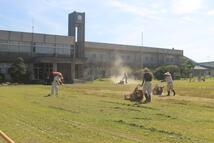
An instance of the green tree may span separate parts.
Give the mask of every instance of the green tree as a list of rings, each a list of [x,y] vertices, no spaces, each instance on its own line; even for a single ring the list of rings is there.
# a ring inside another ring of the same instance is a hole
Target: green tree
[[[180,68],[181,76],[184,77],[188,77],[190,73],[191,73],[193,68],[194,68],[195,64],[195,62],[185,57],[182,57],[180,62],[181,64]]]
[[[179,79],[180,77],[180,68],[176,65],[167,65],[166,68],[167,71],[171,73],[173,79]]]
[[[27,71],[26,64],[25,66],[23,58],[19,57],[18,57],[8,70],[8,74],[9,73],[11,77],[14,82],[23,82],[25,76]]]
[[[154,75],[156,79],[161,80],[165,79],[164,78],[164,73],[166,72],[170,72],[172,74],[173,78],[178,78],[180,74],[180,70],[178,66],[176,65],[166,65],[158,67],[154,70]]]
[[[157,67],[154,71],[154,74],[155,78],[159,80],[163,80],[164,78],[164,74],[167,70],[166,71],[166,66],[161,66]]]
[[[0,73],[0,83],[1,83],[5,81],[5,77],[4,74]]]

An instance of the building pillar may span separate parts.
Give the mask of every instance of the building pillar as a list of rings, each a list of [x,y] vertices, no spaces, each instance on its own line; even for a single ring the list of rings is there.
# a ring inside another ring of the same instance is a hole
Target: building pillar
[[[71,63],[71,80],[73,81],[71,81],[73,84],[75,77],[75,64],[73,63]]]
[[[81,64],[78,64],[78,77],[79,79],[83,79],[83,73],[84,67],[83,66],[85,65]]]
[[[35,78],[34,73],[34,69],[33,64],[29,64],[28,67],[28,69],[30,73],[30,78],[29,76],[30,80],[34,80]]]
[[[53,72],[56,72],[57,70],[57,63],[53,63]]]

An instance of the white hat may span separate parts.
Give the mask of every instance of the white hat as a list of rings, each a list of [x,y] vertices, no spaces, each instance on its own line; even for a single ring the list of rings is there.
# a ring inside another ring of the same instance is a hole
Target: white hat
[[[164,75],[168,76],[172,75],[168,72],[164,73]]]
[[[150,71],[146,66],[144,69],[144,72],[149,72]]]

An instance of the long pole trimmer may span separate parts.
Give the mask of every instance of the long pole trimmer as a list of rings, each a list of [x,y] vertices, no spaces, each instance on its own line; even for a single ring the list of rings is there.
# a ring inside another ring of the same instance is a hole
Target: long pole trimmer
[[[13,140],[8,137],[5,133],[0,130],[0,137],[4,139],[7,143],[15,143]]]

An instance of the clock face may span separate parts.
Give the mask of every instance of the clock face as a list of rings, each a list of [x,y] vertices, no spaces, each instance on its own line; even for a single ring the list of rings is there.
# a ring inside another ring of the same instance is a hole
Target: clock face
[[[81,21],[82,20],[82,16],[80,15],[78,15],[77,18],[78,21]]]

